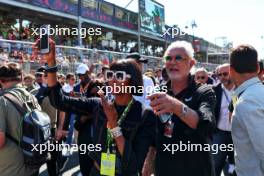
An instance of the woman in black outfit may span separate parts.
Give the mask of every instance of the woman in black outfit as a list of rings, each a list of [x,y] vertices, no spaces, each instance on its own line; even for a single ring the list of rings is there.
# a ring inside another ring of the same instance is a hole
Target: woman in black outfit
[[[107,154],[113,154],[116,156],[115,163],[115,175],[120,176],[131,176],[138,175],[141,171],[149,146],[153,143],[155,135],[155,126],[156,118],[152,110],[144,108],[144,105],[133,99],[133,95],[142,95],[142,85],[143,87],[142,75],[139,68],[135,62],[129,59],[125,60],[120,60],[110,65],[110,71],[106,73],[108,85],[113,88],[119,86],[124,88],[124,86],[135,86],[130,89],[133,93],[122,93],[114,92],[113,94],[115,97],[113,104],[108,102],[102,93],[100,93],[100,98],[74,98],[64,95],[61,90],[61,87],[57,81],[55,54],[55,43],[50,39],[50,53],[44,55],[44,59],[46,59],[48,63],[48,85],[50,88],[50,93],[49,97],[52,105],[58,109],[67,112],[73,112],[81,115],[92,114],[93,122],[93,134],[94,132],[93,144],[97,146],[89,151],[89,155],[94,161],[94,166],[90,174],[93,176],[100,175],[100,169],[102,172],[102,165],[109,166],[111,161],[107,161],[101,162],[101,155],[106,156],[111,156]]]

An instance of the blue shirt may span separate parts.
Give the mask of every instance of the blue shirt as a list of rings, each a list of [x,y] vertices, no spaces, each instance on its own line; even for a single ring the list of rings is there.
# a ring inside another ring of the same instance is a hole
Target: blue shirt
[[[234,110],[232,116],[232,127],[231,131],[235,149],[236,169],[237,175],[242,176],[250,176],[248,175],[257,176],[264,176],[264,112],[264,86],[256,76],[246,81],[242,84],[236,89],[234,94],[239,97],[237,101],[234,106]]]

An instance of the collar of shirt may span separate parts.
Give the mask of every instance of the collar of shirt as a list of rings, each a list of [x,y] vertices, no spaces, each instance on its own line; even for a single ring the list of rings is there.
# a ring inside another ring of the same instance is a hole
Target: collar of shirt
[[[261,81],[256,77],[255,77],[253,78],[252,78],[248,80],[243,83],[238,87],[235,89],[234,94],[236,96],[238,96],[243,92],[249,87],[252,85],[256,84],[257,83]]]
[[[168,94],[177,98],[181,98],[185,96],[187,93],[192,92],[193,92],[193,91],[197,85],[194,80],[192,76],[190,75],[189,74],[188,81],[188,86],[176,95],[175,96],[171,87],[171,81],[168,81],[166,85],[167,87],[167,92]]]

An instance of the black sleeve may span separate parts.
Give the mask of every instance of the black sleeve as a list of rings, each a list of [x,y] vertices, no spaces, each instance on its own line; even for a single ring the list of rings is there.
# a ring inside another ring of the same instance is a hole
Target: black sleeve
[[[198,112],[199,120],[197,130],[201,135],[206,136],[210,135],[214,132],[216,125],[214,112],[216,101],[216,97],[214,92],[210,87],[206,86],[201,86],[198,90],[199,97],[198,102],[199,104],[197,114]]]
[[[93,112],[93,109],[100,105],[100,100],[97,98],[88,98],[84,97],[76,98],[65,95],[64,94],[63,92],[60,84],[58,84],[55,86],[50,88],[49,94],[49,98],[52,105],[53,106],[57,109],[65,112],[78,114],[79,115],[86,115]]]
[[[149,148],[155,139],[155,124],[156,120],[155,119],[157,118],[151,110],[148,109],[145,111],[149,111],[146,118],[141,127],[139,127],[137,132],[133,141],[127,140],[125,142],[125,146],[124,153],[122,159],[122,173],[125,175],[129,175],[129,173],[133,173],[138,172],[136,173],[141,173],[142,168],[147,154],[149,150]]]

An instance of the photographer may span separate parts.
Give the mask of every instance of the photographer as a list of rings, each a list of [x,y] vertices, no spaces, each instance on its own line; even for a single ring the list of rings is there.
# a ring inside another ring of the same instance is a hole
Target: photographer
[[[115,175],[122,175],[129,176],[136,175],[140,173],[150,144],[153,142],[155,134],[155,114],[149,109],[144,108],[141,103],[133,99],[133,95],[141,95],[138,92],[138,87],[142,87],[142,75],[139,68],[135,62],[131,59],[121,60],[111,64],[109,72],[106,73],[106,77],[108,84],[112,87],[115,85],[122,87],[123,86],[133,86],[137,89],[133,92],[125,93],[117,93],[113,92],[115,98],[113,103],[107,101],[102,93],[99,94],[101,98],[88,98],[84,97],[80,98],[74,98],[64,95],[61,90],[61,86],[58,84],[57,79],[55,53],[55,43],[50,39],[50,52],[44,56],[48,63],[48,68],[46,69],[48,73],[48,85],[50,88],[50,94],[49,96],[52,104],[57,108],[66,112],[73,112],[81,115],[92,114],[93,124],[93,134],[94,132],[93,145],[100,144],[102,150],[98,151],[89,151],[89,155],[94,161],[94,166],[90,174],[91,175],[106,175],[107,170],[114,171]]]

